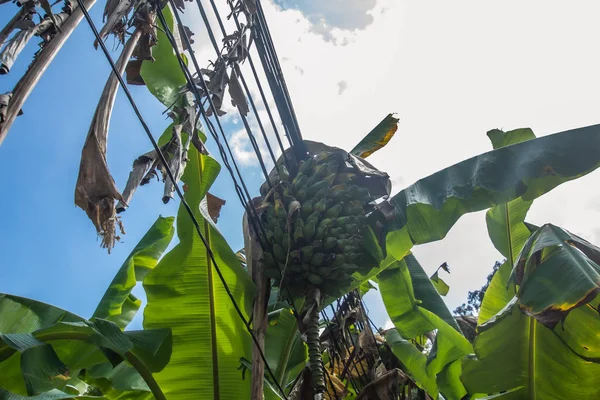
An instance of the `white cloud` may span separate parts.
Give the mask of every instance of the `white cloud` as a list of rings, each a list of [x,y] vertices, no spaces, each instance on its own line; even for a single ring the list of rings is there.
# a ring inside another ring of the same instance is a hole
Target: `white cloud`
[[[600,80],[597,73],[600,63],[596,50],[600,27],[594,19],[600,12],[600,2],[585,1],[574,4],[555,1],[507,2],[496,4],[475,1],[455,2],[413,2],[394,0],[379,0],[369,13],[374,21],[361,30],[331,30],[336,41],[328,41],[314,31],[314,25],[298,10],[283,10],[271,1],[262,2],[304,138],[348,149],[356,143],[388,113],[397,112],[401,119],[398,133],[388,146],[371,157],[370,162],[391,175],[395,191],[442,168],[491,149],[485,132],[494,128],[511,129],[530,126],[539,136],[600,122]],[[431,272],[446,260],[452,267],[452,275],[443,277],[452,288],[446,300],[452,308],[465,301],[467,291],[477,289],[483,284],[495,261],[502,258],[488,240],[483,212],[464,216],[443,241],[416,247],[414,252],[426,270]],[[599,240],[598,223],[600,219],[596,188],[600,186],[600,171],[573,182],[567,183],[535,202],[527,219],[535,224],[556,223],[591,240]],[[252,156],[242,134],[236,132],[231,139],[237,142],[236,153],[250,163]],[[248,81],[254,81],[246,63],[243,68]],[[263,106],[259,105],[263,122],[267,120]],[[342,94],[338,82],[348,83]],[[261,81],[268,92],[264,75],[260,73]],[[259,65],[258,56],[253,52],[255,64]]]

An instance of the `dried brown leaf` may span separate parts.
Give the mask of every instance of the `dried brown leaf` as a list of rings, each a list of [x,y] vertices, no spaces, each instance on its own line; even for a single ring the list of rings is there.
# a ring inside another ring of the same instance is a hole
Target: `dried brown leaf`
[[[122,44],[124,42],[126,27],[127,16],[131,11],[134,5],[134,0],[108,0],[104,10],[104,19],[106,22],[98,34],[102,40],[111,34],[115,35]],[[94,47],[97,48],[98,44],[98,40],[94,40]]]
[[[128,63],[125,71],[127,83],[131,85],[139,85],[143,86],[145,83],[140,73],[142,63],[144,59],[136,60],[130,60]]]
[[[393,369],[371,382],[362,389],[356,400],[369,400],[392,399],[398,398],[400,394],[400,386],[411,380],[399,369]]]
[[[166,203],[172,198],[175,190],[175,186],[168,176],[167,170],[161,161],[157,152],[153,150],[137,158],[134,162],[121,200],[116,207],[117,212],[121,213],[127,208],[138,186],[142,186],[148,183],[154,178],[158,178],[157,170],[161,172],[164,188],[163,202]],[[171,139],[167,143],[160,147],[160,149],[167,162],[170,169],[174,176],[177,184],[183,174],[187,160],[187,154],[192,138],[188,136],[186,142],[182,144],[181,135],[182,125],[173,125]]]
[[[115,200],[124,201],[109,171],[106,159],[106,153],[109,123],[118,87],[118,79],[112,72],[106,83],[97,107],[83,148],[78,178],[75,190],[75,204],[84,210],[96,228],[97,232],[102,238],[102,247],[107,248],[109,253],[118,238],[117,229],[124,233],[120,222],[117,217],[114,204]],[[129,39],[117,62],[118,71],[122,74],[141,33],[136,31]]]
[[[229,80],[229,92],[231,99],[232,105],[237,107],[241,115],[247,116],[249,109],[247,100],[237,75],[236,68],[234,67],[231,72]]]
[[[216,223],[220,215],[220,211],[222,207],[226,202],[225,200],[211,194],[212,193],[207,193],[206,198],[207,196],[207,204],[208,212],[210,216],[213,220]]]
[[[2,50],[0,53],[0,75],[8,74],[13,65],[20,53],[29,41],[34,35],[36,31],[34,27],[33,29],[22,30],[16,33],[11,40]]]

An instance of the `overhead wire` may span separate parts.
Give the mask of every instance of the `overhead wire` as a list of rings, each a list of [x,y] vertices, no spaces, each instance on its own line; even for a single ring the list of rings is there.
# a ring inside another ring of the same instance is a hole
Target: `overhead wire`
[[[250,64],[259,92],[273,128],[274,134],[277,141],[283,157],[285,165],[290,169],[285,151],[268,103],[264,94],[264,90],[256,72],[250,53],[248,48],[248,53],[246,56]],[[267,146],[269,152],[275,163],[276,163],[273,152],[266,134],[254,101],[250,92],[243,74],[238,73],[247,96],[252,107],[260,130]],[[209,0],[223,36],[226,37],[227,35],[222,19],[214,0]],[[237,14],[234,9],[232,3],[228,1],[238,32],[241,34],[243,28],[238,19]],[[246,22],[251,25],[253,23],[251,20]]]
[[[269,175],[266,169],[260,149],[244,114],[238,110],[251,145],[257,156],[257,159],[265,177],[271,188],[272,186],[269,180]],[[203,5],[200,0],[196,0],[197,5],[204,23],[207,29],[207,33],[215,51],[219,56],[222,62],[226,65],[225,61],[219,50],[220,49]],[[260,125],[264,136],[273,162],[276,166],[277,160],[273,153],[261,123]],[[177,9],[172,5],[175,14],[178,14]],[[226,33],[223,27],[223,36],[226,37]],[[250,97],[250,93],[248,91],[246,95]],[[257,120],[259,118],[258,113],[256,113]],[[174,0],[168,0],[172,4]],[[192,57],[194,52],[190,52]],[[185,31],[183,35],[187,35]],[[179,17],[177,21],[180,21]]]
[[[267,361],[265,356],[248,322],[236,301],[220,269],[208,242],[202,233],[199,223],[181,191],[165,157],[153,136],[126,84],[119,72],[107,48],[99,34],[97,29],[82,0],[77,0],[78,5],[82,10],[87,22],[107,59],[124,92],[143,128],[164,166],[168,177],[173,183],[177,195],[193,223],[198,234],[207,250],[210,259],[223,285],[225,290],[241,320],[243,321],[247,330],[251,336],[258,350],[267,370],[284,398],[287,399],[285,392],[277,380]],[[159,15],[161,14],[159,9]]]
[[[238,196],[244,208],[250,215],[249,221],[256,233],[262,246],[261,234],[266,237],[265,229],[261,222],[246,185],[234,157],[219,119],[216,107],[210,96],[207,83],[202,75],[202,72],[195,57],[192,52],[191,58],[199,76],[198,78],[204,92],[208,94],[207,99],[208,103],[231,158],[237,173],[244,192],[248,200],[243,199],[238,190]],[[202,97],[196,86],[191,73],[177,48],[177,44],[160,8],[157,14],[162,26],[164,32],[171,45],[175,50],[176,57],[189,87],[191,91],[194,95],[198,104],[202,102]],[[211,121],[207,115],[203,107],[200,107],[200,112],[208,126],[209,130],[220,150],[221,156],[232,177],[235,186],[238,184],[228,163],[228,159],[222,148],[221,142]],[[187,47],[191,49],[191,44],[187,33],[184,29],[183,36]],[[180,25],[181,21],[176,13],[176,18]],[[271,185],[270,180],[266,181]],[[170,6],[175,9],[174,5]]]

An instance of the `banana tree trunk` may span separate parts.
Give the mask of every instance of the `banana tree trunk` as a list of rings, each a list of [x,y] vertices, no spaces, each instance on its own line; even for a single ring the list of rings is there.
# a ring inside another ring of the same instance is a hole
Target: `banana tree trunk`
[[[256,296],[254,300],[252,323],[253,323],[253,331],[258,343],[253,345],[252,364],[252,377],[251,400],[262,400],[264,397],[264,376],[265,366],[260,353],[265,351],[264,342],[268,323],[267,312],[267,306],[269,295],[269,279],[264,277],[264,268],[262,262],[262,248],[254,231],[249,225],[248,217],[248,212],[245,212],[243,222],[244,242],[246,253],[246,261],[249,271],[256,286]]]
[[[0,123],[0,146],[4,140],[11,126],[28,97],[51,62],[83,18],[83,12],[78,6],[61,27],[61,31],[55,35],[49,43],[45,44],[43,48],[38,55],[25,74],[19,81],[12,92],[13,94],[9,104],[8,104],[4,121]],[[97,0],[83,0],[84,6],[88,9],[94,5]]]

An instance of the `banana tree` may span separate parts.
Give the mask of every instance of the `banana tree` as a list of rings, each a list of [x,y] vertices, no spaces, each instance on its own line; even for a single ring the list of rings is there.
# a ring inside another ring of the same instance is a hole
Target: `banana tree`
[[[198,100],[190,92],[164,29],[158,31],[151,55],[131,60],[126,52],[121,63],[132,82],[143,83],[170,111],[173,122],[159,141],[170,165],[185,185],[185,198],[209,247],[200,239],[182,204],[176,220],[179,243],[155,266],[144,268],[128,263],[116,278],[92,321],[73,316],[65,322],[28,326],[26,343],[18,337],[4,337],[7,370],[28,372],[19,386],[6,389],[18,394],[80,395],[67,386],[66,368],[82,371],[77,378],[109,398],[116,398],[124,375],[137,377],[127,381],[131,390],[142,380],[157,398],[184,399],[202,397],[228,399],[249,398],[252,383],[243,376],[245,360],[254,360],[247,321],[254,317],[252,329],[267,320],[264,350],[278,382],[288,394],[308,359],[313,389],[324,390],[321,341],[315,326],[320,308],[374,278],[396,329],[388,332],[384,340],[407,376],[432,397],[455,399],[468,395],[516,396],[548,394],[535,383],[536,374],[498,382],[502,372],[485,372],[504,353],[491,345],[506,337],[521,341],[512,354],[533,354],[518,367],[536,372],[536,347],[522,343],[536,343],[537,334],[560,339],[576,357],[568,361],[576,371],[581,359],[595,363],[593,335],[558,333],[556,327],[572,320],[577,330],[597,307],[594,284],[597,264],[595,247],[566,232],[549,226],[538,229],[524,223],[524,216],[531,201],[565,182],[588,174],[600,165],[600,126],[591,126],[535,139],[528,130],[489,133],[495,150],[474,157],[426,177],[391,197],[388,177],[363,159],[385,146],[397,130],[397,119],[389,115],[350,152],[309,141],[315,164],[290,157],[289,178],[279,162],[272,174],[274,184],[283,181],[281,197],[263,189],[264,222],[269,222],[269,205],[287,229],[276,240],[303,241],[318,234],[317,221],[291,232],[289,220],[307,212],[285,197],[285,186],[297,197],[308,196],[307,182],[317,174],[317,158],[323,150],[337,158],[335,172],[326,162],[323,187],[316,189],[336,194],[332,187],[345,183],[339,174],[354,175],[366,190],[352,189],[364,202],[348,211],[334,203],[314,201],[313,212],[332,214],[326,218],[353,217],[336,236],[329,230],[318,245],[336,248],[336,256],[328,260],[323,252],[282,246],[283,254],[272,246],[262,248],[263,277],[250,276],[208,215],[207,192],[219,173],[220,165],[207,153],[197,121]],[[463,214],[492,208],[487,215],[492,241],[508,259],[490,288],[480,318],[487,320],[472,348],[421,266],[410,253],[412,246],[442,239]],[[136,281],[142,281],[149,301],[144,311],[144,328],[158,330],[153,339],[173,338],[169,363],[145,357],[145,350],[153,349],[155,356],[167,354],[165,347],[139,346],[138,336],[121,331],[141,304],[130,293]],[[135,188],[166,167],[157,163],[152,151],[136,159],[125,193],[109,192],[107,221],[128,207]],[[46,340],[53,333],[78,336],[94,357],[93,361],[75,359],[72,368]],[[217,104],[213,114],[219,114],[228,68],[235,72],[237,65],[225,64],[207,73],[210,77],[209,97]],[[258,318],[256,305],[268,307],[268,302],[252,301],[271,286],[280,289],[274,303],[282,306]],[[569,278],[548,287],[549,270],[558,273],[562,264],[576,266]],[[308,268],[289,272],[287,285],[284,277],[289,258],[302,261],[312,251]],[[432,331],[437,332],[427,355],[413,343]],[[30,354],[44,356],[43,371],[32,367]],[[269,270],[268,252],[285,268]],[[141,359],[150,364],[135,373],[128,367]],[[172,31],[178,30],[167,7],[164,18]],[[344,252],[355,256],[334,267],[335,259]],[[332,277],[312,267],[340,268]],[[6,329],[6,335],[24,333],[12,323]],[[166,182],[164,198],[169,199],[175,182]],[[106,129],[93,125],[89,133],[106,135]],[[548,339],[543,348],[559,350],[554,339]],[[113,234],[114,226],[100,226],[100,231]],[[299,285],[298,276],[309,281],[313,287]],[[236,103],[243,113],[245,102],[236,96]],[[264,288],[256,283],[271,273]],[[239,316],[231,307],[232,298],[239,306]],[[272,385],[267,384],[264,396],[272,396]],[[114,84],[108,83],[106,92],[113,96]],[[302,341],[311,343],[310,358]],[[105,162],[102,146],[95,150]],[[513,288],[504,289],[510,275]],[[19,299],[26,304],[24,311],[37,307]],[[407,381],[391,374],[393,382]],[[303,167],[311,172],[298,177]],[[583,397],[597,393],[581,391]],[[317,295],[317,288],[330,296]],[[565,389],[551,387],[556,394]],[[112,183],[106,168],[106,182]],[[111,339],[127,346],[115,346]],[[121,203],[111,209],[115,199]],[[360,235],[353,237],[354,226]]]

